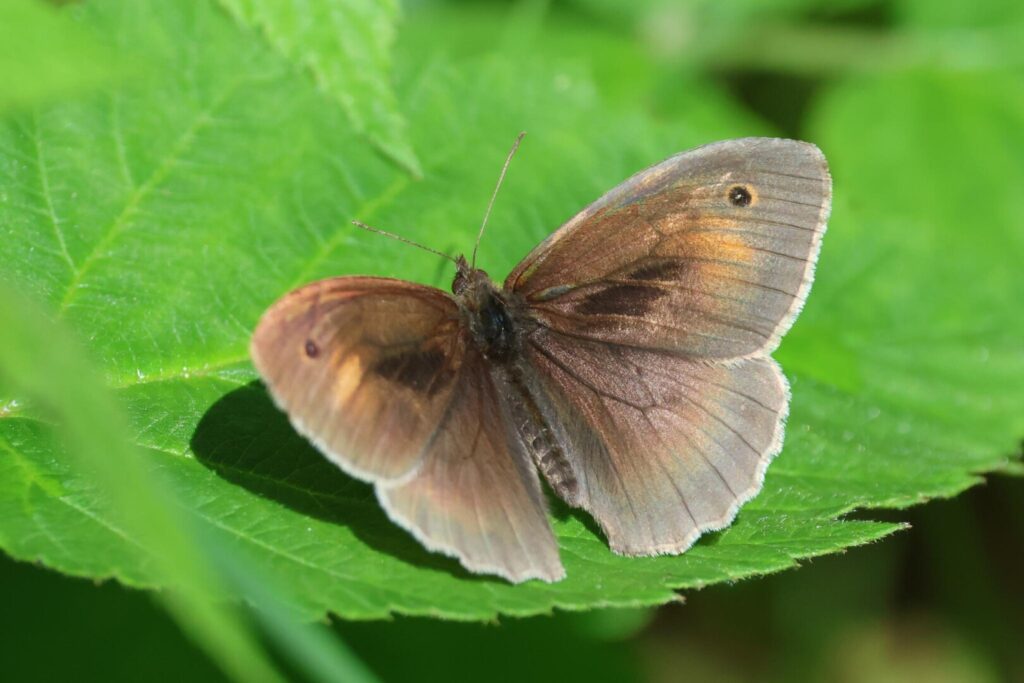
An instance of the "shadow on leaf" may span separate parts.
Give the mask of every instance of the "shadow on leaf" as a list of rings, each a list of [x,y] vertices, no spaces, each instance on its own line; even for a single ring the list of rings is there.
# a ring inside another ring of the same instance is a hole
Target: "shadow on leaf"
[[[286,416],[276,408],[260,382],[253,382],[227,394],[210,407],[199,422],[190,444],[196,458],[223,478],[258,495],[275,501],[303,515],[349,528],[361,541],[375,550],[416,566],[446,572],[460,579],[501,582],[497,578],[471,574],[451,558],[428,551],[418,544],[410,534],[390,521],[377,502],[372,486],[348,476],[325,458],[293,429]]]

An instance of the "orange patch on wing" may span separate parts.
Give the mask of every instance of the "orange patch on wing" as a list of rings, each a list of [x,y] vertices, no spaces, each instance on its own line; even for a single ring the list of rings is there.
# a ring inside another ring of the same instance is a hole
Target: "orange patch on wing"
[[[699,205],[680,211],[668,211],[656,221],[656,226],[661,234],[677,236],[688,232],[713,229],[732,230],[741,229],[742,223],[733,216],[723,215],[713,210],[703,210]]]
[[[361,381],[363,374],[362,360],[357,353],[351,353],[336,369],[335,391],[338,403],[345,403],[359,385]]]
[[[751,270],[756,268],[756,261],[757,252],[743,240],[742,236],[730,233],[703,233],[688,236],[686,242],[687,250],[699,259],[695,265],[701,279],[706,279],[704,286],[730,289],[736,286],[742,286],[741,281],[750,279]]]
[[[698,232],[682,232],[658,248],[656,253],[663,257],[670,257],[680,254],[698,257],[701,262],[701,267],[710,266],[730,267],[755,265],[757,251],[745,241],[743,235],[731,232],[719,232],[711,230]]]
[[[701,229],[714,229],[733,230],[740,229],[741,223],[734,218],[727,216],[704,214],[696,212],[691,212],[689,219],[692,228]]]
[[[708,236],[710,251],[718,258],[748,265],[753,262],[755,255],[755,250],[748,245],[739,235],[721,233]]]

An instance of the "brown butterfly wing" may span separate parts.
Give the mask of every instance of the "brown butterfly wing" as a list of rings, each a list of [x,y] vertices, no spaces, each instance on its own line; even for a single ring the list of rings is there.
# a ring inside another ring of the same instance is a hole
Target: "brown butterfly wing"
[[[728,525],[740,506],[760,489],[766,467],[780,447],[789,389],[776,363],[767,356],[790,325],[807,293],[830,205],[831,182],[823,155],[814,145],[788,140],[754,138],[717,143],[677,155],[632,177],[576,216],[538,247],[511,273],[504,286],[525,300],[525,315],[538,325],[525,337],[522,373],[527,388],[548,426],[556,448],[538,461],[559,496],[592,512],[616,551],[629,554],[681,553],[703,532]]]
[[[516,583],[533,577],[554,582],[566,575],[558,557],[557,545],[549,525],[537,471],[522,440],[514,428],[506,398],[511,394],[499,375],[492,376],[482,357],[475,351],[469,354],[446,417],[424,452],[424,461],[416,476],[403,484],[378,486],[378,498],[393,520],[410,529],[427,548],[458,556],[464,565],[475,572],[496,573]]]
[[[441,291],[391,279],[344,277],[312,283],[285,295],[264,314],[251,340],[251,357],[278,405],[286,411],[298,431],[312,441],[328,458],[356,477],[372,481],[400,480],[418,467],[424,443],[437,426],[448,404],[464,357],[464,341],[459,332],[458,311],[453,301]]]
[[[694,358],[719,359],[744,357],[771,351],[794,319],[807,293],[830,206],[831,182],[823,154],[812,144],[772,138],[750,138],[716,143],[685,152],[637,174],[589,206],[537,247],[508,277],[504,287],[523,296],[540,324],[565,334],[648,348],[665,349]]]
[[[632,555],[679,553],[688,548],[703,532],[729,525],[739,507],[760,490],[768,463],[779,450],[788,401],[788,386],[774,359],[749,357],[727,365],[697,362],[665,352],[576,339],[540,328],[529,336],[526,345],[526,383],[558,447],[554,454],[540,460],[542,469],[555,490],[567,503],[587,509],[601,525],[614,551]]]
[[[427,547],[456,557],[470,570],[493,572],[517,582],[531,577],[555,581],[564,575],[553,536],[547,522],[538,478],[521,441],[502,417],[506,407],[480,354],[469,344],[454,300],[439,290],[391,279],[343,277],[310,284],[283,297],[266,312],[254,333],[250,353],[274,400],[288,415],[297,429],[346,472],[377,485],[378,497],[394,521],[410,531]]]

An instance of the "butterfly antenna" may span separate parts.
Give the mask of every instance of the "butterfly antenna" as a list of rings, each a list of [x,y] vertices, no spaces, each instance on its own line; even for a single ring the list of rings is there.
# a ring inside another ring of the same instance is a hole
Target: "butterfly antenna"
[[[504,179],[512,158],[519,146],[526,133],[520,132],[507,156],[495,188],[484,216],[482,224],[478,233],[472,254],[471,263],[471,267],[475,267],[475,260],[479,243],[489,218],[495,199]]]
[[[457,265],[456,259],[449,255],[421,244],[410,239],[370,226],[357,220],[352,220],[351,223],[365,230],[382,235],[413,246],[442,257]]]

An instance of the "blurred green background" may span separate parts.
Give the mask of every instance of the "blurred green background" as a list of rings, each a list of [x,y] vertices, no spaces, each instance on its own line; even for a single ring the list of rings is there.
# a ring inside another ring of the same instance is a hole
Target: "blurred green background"
[[[565,88],[578,70],[597,86],[591,133],[600,137],[603,121],[640,111],[658,122],[696,121],[706,129],[814,139],[827,117],[842,121],[850,135],[887,140],[886,150],[847,140],[847,154],[891,181],[877,196],[848,196],[837,182],[837,201],[867,222],[860,230],[899,229],[882,207],[900,206],[905,174],[927,173],[930,164],[962,165],[962,182],[937,181],[935,195],[907,194],[933,202],[913,213],[916,220],[964,219],[962,238],[986,241],[985,251],[1024,264],[1022,214],[986,198],[1020,198],[1024,166],[1024,3],[1010,0],[952,1],[916,0],[635,1],[409,2],[403,3],[396,42],[396,79],[401,81],[438,49],[456,56],[494,54],[511,74],[528,63],[568,65]],[[679,603],[655,609],[619,609],[464,624],[424,618],[318,624],[314,630],[338,638],[381,680],[789,681],[1024,681],[1024,477],[996,474],[961,496],[896,513],[873,511],[862,518],[910,522],[910,528],[880,542],[807,562],[798,571],[683,593]],[[3,557],[0,566],[5,603],[0,613],[0,650],[8,680],[222,680],[224,674],[164,611],[161,596],[72,578]],[[0,105],[19,115],[30,106],[74,95],[130,75],[110,66],[115,37],[49,42],[17,31],[17,13],[0,9],[0,74],[22,74],[0,85]],[[384,96],[377,115],[349,104],[382,155],[431,180],[412,149],[376,122],[393,115]],[[318,677],[289,661],[298,655],[270,628],[256,629],[271,658],[292,678]],[[994,298],[1009,294],[983,261],[959,264],[969,277],[992,278]],[[844,107],[859,92],[870,92],[879,106]],[[904,107],[891,112],[884,106],[888,92],[905,96]],[[943,135],[928,135],[936,107],[941,107]],[[380,55],[356,52],[353,64],[373,63]],[[998,156],[974,155],[979,138]],[[944,299],[921,303],[928,313],[943,309]],[[490,184],[491,168],[479,168],[481,188]],[[923,148],[917,141],[937,139],[943,148]],[[62,70],[69,60],[84,66],[70,74]],[[869,134],[876,128],[899,131],[888,137]],[[956,318],[941,322],[953,330],[966,323]],[[498,229],[490,253],[503,251]],[[416,110],[402,112],[415,129]],[[929,89],[936,85],[946,99],[935,99]],[[907,186],[929,184],[910,176]],[[497,150],[512,140],[491,140]],[[995,171],[975,172],[990,162]]]

